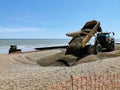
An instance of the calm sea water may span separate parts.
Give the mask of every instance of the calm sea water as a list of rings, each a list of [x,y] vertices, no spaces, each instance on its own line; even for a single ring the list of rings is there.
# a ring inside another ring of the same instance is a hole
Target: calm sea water
[[[52,46],[67,45],[70,40],[71,39],[0,39],[0,53],[8,53],[8,51],[10,47],[10,45],[17,45],[18,49],[22,49],[22,51],[34,51],[35,49],[33,48],[41,47]],[[115,39],[117,40],[115,41],[120,43],[120,39]]]
[[[8,51],[10,47],[10,45],[17,45],[18,50],[19,49],[22,49],[22,51],[34,51],[35,49],[34,48],[40,47],[51,46],[66,45],[67,45],[70,40],[68,39],[0,39],[0,53],[8,53]]]

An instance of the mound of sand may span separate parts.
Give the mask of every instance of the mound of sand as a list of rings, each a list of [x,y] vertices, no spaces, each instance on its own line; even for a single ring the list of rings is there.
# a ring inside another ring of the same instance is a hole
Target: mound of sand
[[[95,55],[91,55],[80,58],[76,57],[72,55],[65,55],[65,50],[60,52],[61,53],[53,54],[55,55],[50,55],[46,57],[40,58],[37,62],[39,65],[44,66],[69,66],[78,65],[76,64],[91,62],[104,59],[108,58],[112,58],[120,56],[120,51],[118,47],[117,48],[115,51],[111,52],[105,52]]]
[[[62,57],[63,55],[64,57],[65,52],[63,51],[61,52],[56,54],[50,55],[46,57],[41,58],[36,62],[41,66],[49,66],[55,63],[55,62],[58,63],[56,61]]]

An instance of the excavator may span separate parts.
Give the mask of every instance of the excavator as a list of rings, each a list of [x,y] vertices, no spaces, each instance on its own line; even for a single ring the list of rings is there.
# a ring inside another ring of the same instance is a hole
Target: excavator
[[[67,47],[65,55],[69,55],[71,54],[78,57],[84,54],[84,53],[89,54],[96,54],[100,53],[104,50],[109,51],[113,51],[115,48],[115,40],[113,36],[114,36],[114,32],[112,32],[113,35],[111,37],[110,33],[111,34],[111,32],[103,32],[100,26],[100,22],[95,20],[91,20],[93,21],[86,22],[86,23],[81,30],[74,32],[65,34],[68,36],[73,38],[71,40],[69,43],[68,47]],[[94,44],[92,44],[88,43],[92,37],[96,37],[95,38]]]

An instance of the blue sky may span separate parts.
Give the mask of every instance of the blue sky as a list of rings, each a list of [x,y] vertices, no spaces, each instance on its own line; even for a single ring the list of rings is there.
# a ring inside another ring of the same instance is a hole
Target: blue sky
[[[105,31],[114,31],[116,35],[115,34],[115,38],[120,38],[119,32],[120,20],[120,0],[0,0],[0,37],[1,39],[6,38],[14,38],[12,39],[21,38],[68,38],[66,35],[67,32],[71,32],[76,31],[82,28],[86,21],[89,21],[94,19],[99,21],[101,22],[101,26],[104,32]]]

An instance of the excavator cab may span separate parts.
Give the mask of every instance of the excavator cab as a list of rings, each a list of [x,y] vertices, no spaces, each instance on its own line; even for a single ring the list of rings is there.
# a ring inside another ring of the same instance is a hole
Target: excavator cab
[[[113,51],[115,48],[115,40],[110,34],[112,33],[108,32],[102,33],[104,32],[97,34],[97,35],[96,39],[97,37],[95,44],[97,44],[95,45],[100,44],[103,49],[105,48],[107,51]],[[114,33],[113,34],[114,36]]]

